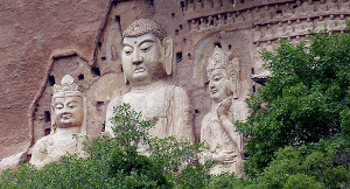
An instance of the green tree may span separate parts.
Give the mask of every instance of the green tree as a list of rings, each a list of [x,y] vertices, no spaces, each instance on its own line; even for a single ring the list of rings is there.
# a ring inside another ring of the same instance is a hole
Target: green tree
[[[298,146],[315,143],[322,139],[328,139],[349,131],[350,83],[350,38],[349,34],[341,35],[337,34],[330,36],[327,30],[317,33],[310,33],[310,45],[303,41],[294,47],[293,45],[284,40],[280,42],[275,53],[263,51],[262,54],[266,63],[266,68],[271,71],[272,75],[266,79],[265,85],[256,94],[252,94],[247,101],[251,114],[246,123],[241,123],[238,127],[240,131],[249,137],[245,149],[248,158],[245,167],[246,173],[250,175],[262,171],[273,159],[273,153],[286,146]]]
[[[244,166],[245,172],[249,177],[246,188],[348,188],[350,181],[349,173],[350,161],[350,139],[349,135],[350,127],[350,53],[350,37],[348,33],[342,35],[336,34],[330,36],[328,30],[324,30],[319,33],[310,33],[309,41],[302,41],[295,46],[282,39],[275,52],[261,51],[266,64],[266,68],[271,71],[271,75],[257,93],[251,95],[247,100],[251,113],[245,123],[238,123],[238,130],[248,137],[245,148],[247,160]]]
[[[97,137],[91,144],[88,139],[85,143],[85,151],[89,154],[89,158],[76,158],[76,155],[62,156],[60,163],[50,163],[39,171],[29,164],[21,164],[18,171],[6,170],[1,176],[0,188],[129,188],[203,188],[209,180],[211,176],[205,174],[209,164],[203,166],[194,162],[196,155],[203,146],[199,144],[192,145],[185,141],[178,141],[173,137],[163,139],[151,138],[148,134],[147,130],[153,126],[149,121],[140,120],[141,114],[131,110],[130,105],[125,104],[114,108],[115,115],[111,121],[117,126],[113,129],[116,135],[113,139],[107,136]],[[138,151],[139,147],[143,145],[148,146],[149,156],[142,155]]]

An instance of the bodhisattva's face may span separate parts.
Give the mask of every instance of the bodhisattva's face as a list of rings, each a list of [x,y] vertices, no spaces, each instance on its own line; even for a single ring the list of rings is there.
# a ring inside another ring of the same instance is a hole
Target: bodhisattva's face
[[[231,92],[230,87],[231,86],[230,79],[227,74],[225,69],[215,69],[212,73],[209,79],[210,83],[209,84],[209,90],[211,99],[215,101],[217,103],[221,102],[221,101],[230,96],[231,96]]]
[[[64,97],[56,97],[54,100],[54,106],[55,122],[57,126],[57,127],[62,128],[75,127],[79,127],[83,124],[84,116],[83,98],[76,96],[66,96]]]
[[[147,85],[152,83],[166,76],[161,60],[162,56],[161,49],[161,45],[159,40],[153,33],[149,33],[136,37],[125,37],[123,41],[122,63],[125,76],[127,80],[133,84],[143,85]]]

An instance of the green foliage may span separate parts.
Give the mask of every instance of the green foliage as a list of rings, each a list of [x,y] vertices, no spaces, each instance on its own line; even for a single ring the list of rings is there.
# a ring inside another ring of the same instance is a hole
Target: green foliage
[[[271,189],[288,188],[350,188],[350,165],[348,160],[350,147],[350,137],[346,136],[339,136],[326,141],[323,140],[317,143],[306,146],[296,147],[289,146],[279,149],[279,151],[275,153],[275,158],[268,167],[264,169],[263,174],[253,178],[256,182],[252,182],[248,184],[247,188],[267,188]]]
[[[112,138],[105,136],[99,137],[92,141],[86,140],[84,149],[89,155],[86,159],[79,158],[75,155],[63,156],[58,164],[50,163],[40,170],[35,169],[31,164],[23,164],[19,166],[18,171],[14,171],[6,170],[1,176],[0,188],[203,188],[209,180],[211,176],[205,174],[210,164],[203,165],[195,163],[196,154],[200,152],[203,144],[198,144],[192,145],[185,141],[178,141],[173,137],[162,139],[154,138],[150,138],[147,132],[152,126],[151,122],[140,120],[141,114],[134,111],[130,110],[130,105],[125,104],[114,108],[115,114],[111,121],[117,126],[113,129],[116,137]],[[140,146],[148,147],[147,152],[149,156],[140,154],[138,150]]]
[[[263,51],[262,54],[267,63],[265,67],[271,71],[272,76],[267,78],[265,85],[260,89],[258,93],[252,95],[247,101],[248,105],[251,110],[251,114],[246,123],[240,123],[237,128],[247,136],[251,136],[245,147],[245,152],[248,158],[245,167],[245,172],[251,176],[262,171],[273,159],[273,153],[286,146],[300,146],[317,142],[321,139],[327,139],[336,136],[340,133],[349,131],[350,100],[349,96],[350,88],[350,38],[349,34],[329,36],[329,32],[325,30],[320,33],[312,33],[310,36],[310,45],[303,41],[295,47],[286,41],[281,41],[275,53]]]
[[[337,34],[330,36],[328,30],[324,30],[319,33],[310,33],[310,42],[302,41],[298,45],[294,46],[286,41],[279,42],[278,47],[275,53],[263,51],[262,54],[266,62],[266,68],[270,70],[272,75],[266,79],[265,86],[261,87],[257,93],[250,96],[247,101],[251,114],[246,123],[238,123],[237,127],[247,138],[245,149],[247,160],[244,165],[245,173],[249,176],[243,188],[265,188],[269,189],[278,188],[350,188],[350,100],[349,96],[350,88],[350,34],[339,35]]]

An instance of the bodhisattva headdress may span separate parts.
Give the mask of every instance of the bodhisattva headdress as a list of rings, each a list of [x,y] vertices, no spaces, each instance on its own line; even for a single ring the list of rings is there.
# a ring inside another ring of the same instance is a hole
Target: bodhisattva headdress
[[[160,61],[163,63],[163,67],[167,74],[167,75],[171,75],[172,71],[172,67],[174,55],[173,41],[171,37],[168,37],[166,32],[162,26],[158,23],[153,20],[149,19],[138,19],[133,22],[124,30],[123,34],[123,38],[128,37],[137,37],[145,34],[152,33],[157,37],[162,45],[162,58],[164,58]],[[126,77],[125,80],[127,82]]]
[[[81,91],[79,86],[75,83],[74,82],[74,78],[68,74],[63,77],[61,81],[61,85],[54,84],[53,89],[53,94],[51,104],[51,134],[55,133],[56,128],[55,117],[55,98],[75,97],[79,97],[82,98],[84,113],[84,119],[83,123],[81,127],[81,133],[86,133],[86,125],[85,123],[86,115],[85,100],[84,95]]]
[[[227,76],[228,77],[230,77],[231,87],[231,93],[233,94],[233,98],[238,98],[239,84],[239,74],[240,68],[238,56],[232,59],[230,54],[220,48],[216,47],[213,54],[209,57],[207,69],[207,73],[209,78],[211,77],[213,71],[217,69],[222,69],[226,70]]]

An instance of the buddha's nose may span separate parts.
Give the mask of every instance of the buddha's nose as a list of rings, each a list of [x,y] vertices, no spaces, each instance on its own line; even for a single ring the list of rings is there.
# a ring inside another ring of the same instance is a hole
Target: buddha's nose
[[[63,113],[69,113],[69,109],[68,106],[64,106],[63,109]]]
[[[214,89],[215,87],[215,86],[211,81],[209,84],[209,89]]]
[[[132,60],[133,64],[139,64],[143,62],[143,58],[140,54],[139,51],[136,50],[133,55],[133,62]]]

